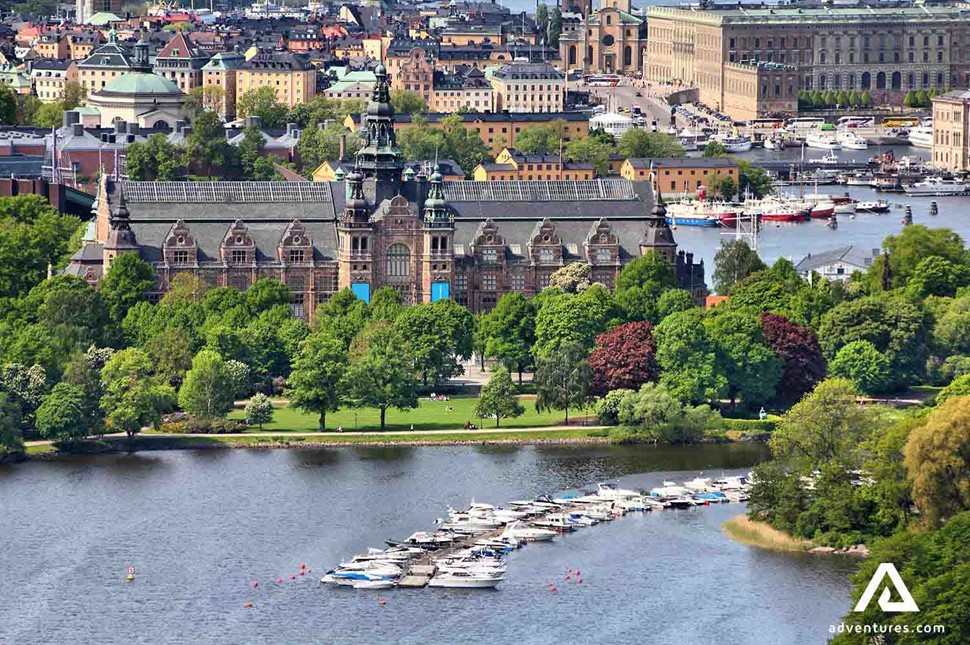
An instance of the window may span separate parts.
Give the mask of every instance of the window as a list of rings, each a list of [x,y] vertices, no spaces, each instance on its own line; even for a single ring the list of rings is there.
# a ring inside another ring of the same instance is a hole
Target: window
[[[541,263],[546,264],[555,263],[555,257],[554,250],[550,248],[540,248],[538,251],[538,261]]]
[[[510,275],[511,290],[521,292],[525,290],[525,275],[518,273]]]
[[[455,287],[457,291],[467,291],[468,287],[468,278],[467,274],[457,274],[455,277]]]
[[[391,246],[387,251],[386,266],[386,273],[389,278],[406,278],[409,274],[409,250],[404,244],[398,243]]]
[[[482,250],[482,259],[484,263],[497,263],[497,249],[493,248],[487,248]]]
[[[247,262],[247,251],[242,249],[233,249],[231,252],[231,256],[230,260],[232,264],[243,264]]]
[[[495,274],[488,273],[483,275],[482,280],[482,289],[486,291],[495,291],[497,284],[497,279]]]
[[[611,261],[612,257],[612,253],[610,249],[606,248],[598,248],[596,251],[596,260],[599,262],[607,262]]]
[[[303,249],[290,249],[288,252],[288,262],[291,264],[299,264],[304,262],[305,255]]]
[[[178,265],[183,265],[188,264],[189,260],[189,255],[188,250],[182,249],[176,249],[173,254],[173,264]]]

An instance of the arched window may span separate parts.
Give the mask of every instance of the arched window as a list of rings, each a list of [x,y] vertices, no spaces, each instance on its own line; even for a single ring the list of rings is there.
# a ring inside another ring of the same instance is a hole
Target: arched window
[[[386,275],[388,278],[405,279],[409,276],[409,250],[403,243],[397,243],[388,248],[386,258]]]
[[[628,66],[632,65],[632,49],[629,45],[624,48],[623,58],[623,62],[624,66]]]
[[[885,72],[878,72],[877,77],[876,85],[877,89],[886,89],[886,76]]]
[[[901,73],[897,71],[892,74],[891,81],[891,86],[893,90],[901,90]]]
[[[575,45],[570,45],[568,52],[568,65],[576,65],[576,58],[577,54]]]
[[[870,72],[864,72],[861,77],[861,89],[869,89],[871,86],[871,76]]]

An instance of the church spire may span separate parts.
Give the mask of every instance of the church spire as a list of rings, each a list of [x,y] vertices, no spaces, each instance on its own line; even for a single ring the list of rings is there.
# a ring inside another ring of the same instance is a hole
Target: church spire
[[[438,227],[451,226],[454,221],[454,217],[448,209],[443,188],[443,178],[439,164],[436,163],[430,181],[428,193],[424,203],[424,221],[427,226]]]
[[[672,232],[667,222],[666,216],[667,212],[659,186],[659,180],[654,176],[653,190],[654,196],[654,204],[651,209],[650,215],[647,219],[647,227],[640,242],[641,256],[648,252],[653,251],[665,257],[673,264],[675,258],[677,246]]]
[[[374,92],[363,119],[362,128],[365,145],[357,154],[357,160],[360,169],[368,180],[374,180],[374,203],[378,204],[383,201],[388,200],[400,193],[404,163],[402,150],[397,146],[394,122],[394,109],[391,103],[386,68],[380,62],[375,69],[376,82]]]

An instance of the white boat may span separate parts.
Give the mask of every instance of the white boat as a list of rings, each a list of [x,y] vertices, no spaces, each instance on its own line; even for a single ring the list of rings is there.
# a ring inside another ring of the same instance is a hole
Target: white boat
[[[889,211],[890,207],[888,202],[881,200],[858,201],[857,206],[857,212],[876,213],[885,213]]]
[[[714,490],[712,484],[712,479],[710,478],[698,477],[692,480],[684,482],[684,487],[685,487],[693,491],[705,492],[704,491]]]
[[[377,590],[393,588],[396,584],[390,580],[363,580],[354,583],[352,586],[353,589],[364,590]]]
[[[937,176],[933,176],[911,185],[907,185],[903,187],[905,192],[910,195],[936,196],[959,195],[965,194],[970,191],[970,185],[962,180],[946,179]]]
[[[692,495],[693,491],[683,486],[679,486],[673,482],[664,481],[663,486],[651,489],[650,494],[652,497],[667,498],[673,498]]]
[[[845,183],[849,186],[870,186],[873,178],[872,174],[868,172],[858,172],[846,175]]]
[[[743,135],[726,134],[728,135],[716,135],[714,139],[720,142],[728,153],[740,153],[752,150],[753,143],[750,137]]]
[[[706,135],[696,133],[687,128],[685,128],[677,134],[680,145],[687,151],[693,151],[698,150],[704,147],[708,140]]]
[[[837,150],[841,147],[839,143],[831,132],[826,132],[818,131],[807,134],[805,138],[805,144],[808,148],[827,150]]]
[[[868,149],[868,141],[864,138],[851,131],[845,130],[838,133],[837,140],[842,148],[848,150],[864,150]]]
[[[514,522],[509,524],[503,532],[500,537],[505,538],[513,538],[518,540],[531,541],[550,541],[558,535],[555,531],[533,527],[523,526],[518,522]]]
[[[834,214],[839,215],[851,215],[856,213],[858,205],[858,201],[852,200],[846,202],[836,203],[834,207]]]
[[[839,157],[835,153],[831,153],[822,157],[817,161],[820,163],[833,165],[839,163]]]
[[[475,589],[488,588],[495,588],[504,578],[504,574],[495,574],[486,572],[468,571],[450,571],[437,573],[428,583],[428,587],[457,588]]]
[[[907,138],[910,145],[915,147],[926,148],[931,148],[933,144],[933,128],[931,122],[928,122],[910,130]]]
[[[641,493],[634,490],[618,488],[615,484],[609,483],[599,483],[597,486],[597,496],[603,498],[613,500],[624,498],[636,497],[640,497]]]

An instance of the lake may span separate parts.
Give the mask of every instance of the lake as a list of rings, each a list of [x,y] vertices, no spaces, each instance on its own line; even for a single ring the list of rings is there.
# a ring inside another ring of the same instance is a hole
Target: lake
[[[631,515],[512,553],[507,579],[494,591],[419,589],[386,591],[387,606],[379,606],[375,593],[326,587],[318,582],[324,571],[353,554],[430,527],[447,509],[478,501],[494,503],[580,488],[611,479],[626,487],[654,487],[666,479],[682,482],[703,471],[711,475],[740,473],[766,456],[764,446],[628,447],[600,446],[514,446],[181,451],[75,457],[0,467],[0,572],[0,642],[13,643],[507,643],[771,643],[775,645],[821,643],[849,606],[851,559],[767,552],[733,542],[721,533],[719,525],[745,508],[736,504]],[[563,580],[566,567],[581,569],[583,585]],[[290,581],[304,562],[313,573]],[[126,568],[136,567],[136,581],[125,583]],[[558,584],[558,593],[548,591],[547,582]]]

